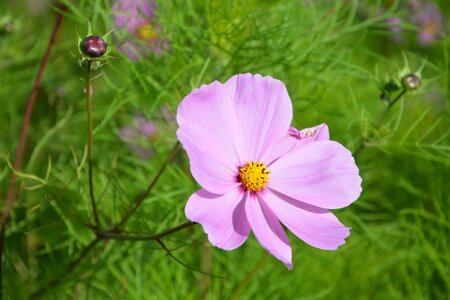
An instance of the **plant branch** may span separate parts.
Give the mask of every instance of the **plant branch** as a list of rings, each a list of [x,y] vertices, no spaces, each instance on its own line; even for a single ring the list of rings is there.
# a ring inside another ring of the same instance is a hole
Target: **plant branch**
[[[145,241],[158,240],[171,234],[192,226],[198,223],[191,222],[187,222],[177,226],[169,229],[157,234],[153,235],[131,235],[121,234],[109,231],[110,232],[96,232],[98,239],[112,240],[111,239],[127,241]]]
[[[379,128],[382,124],[387,115],[390,110],[396,103],[407,91],[406,89],[403,89],[401,93],[398,94],[396,98],[388,103],[388,106],[386,106],[377,123],[376,128]]]
[[[378,131],[388,114],[391,109],[398,101],[398,100],[402,98],[407,91],[405,87],[397,96],[394,100],[388,102],[388,104],[385,108],[381,114],[377,123],[375,127]],[[357,149],[354,152],[352,156],[357,157],[361,151],[365,148],[365,141],[363,140],[362,139]]]
[[[110,232],[96,232],[96,238],[90,242],[88,246],[85,247],[78,257],[69,264],[65,269],[64,273],[47,283],[45,287],[39,289],[31,294],[30,298],[33,299],[38,298],[42,296],[51,288],[56,286],[62,282],[65,278],[73,272],[80,263],[95,247],[101,240],[109,240],[114,239],[118,240],[135,241],[152,240],[157,241],[161,246],[161,240],[162,238],[174,233],[190,227],[198,223],[187,222],[177,226],[169,229],[157,234],[150,236],[130,236],[122,235]],[[180,263],[184,264],[174,257],[168,249],[163,247],[163,249],[167,252]]]
[[[175,261],[183,266],[188,269],[194,272],[201,273],[201,274],[216,278],[221,279],[229,279],[226,277],[216,275],[191,267],[177,258],[172,253],[167,247],[162,240],[158,239],[155,239],[156,242],[161,246],[168,256],[175,260]]]
[[[149,236],[130,236],[117,234],[118,229],[128,220],[139,207],[151,191],[160,177],[162,173],[168,164],[173,158],[180,144],[181,143],[177,142],[170,153],[158,172],[151,180],[146,190],[136,199],[133,207],[128,211],[117,225],[107,232],[97,231],[99,228],[88,225],[86,225],[96,233],[96,237],[81,253],[78,258],[69,264],[64,273],[48,283],[46,287],[39,289],[31,295],[31,298],[39,297],[45,293],[50,288],[58,285],[65,278],[74,271],[79,264],[95,246],[99,242],[102,240],[109,240],[113,239],[120,240],[136,241],[145,240],[161,240],[162,238],[174,233],[197,224],[192,222],[187,222],[178,226],[169,229],[157,234]]]
[[[114,228],[112,231],[115,231],[125,224],[128,220],[136,211],[152,190],[155,185],[163,172],[167,166],[172,160],[176,153],[181,142],[177,142],[173,147],[171,151],[166,159],[160,168],[158,172],[151,180],[146,190],[136,198],[134,202],[134,206],[129,209],[124,215],[121,220]]]

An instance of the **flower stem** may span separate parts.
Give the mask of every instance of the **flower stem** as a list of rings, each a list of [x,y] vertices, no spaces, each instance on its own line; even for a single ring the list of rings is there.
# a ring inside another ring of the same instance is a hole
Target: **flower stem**
[[[35,79],[31,93],[27,104],[24,118],[22,124],[18,147],[13,165],[14,170],[20,170],[23,156],[26,144],[28,127],[29,125],[33,109],[41,82],[44,71],[47,65],[51,50],[55,43],[57,34],[58,34],[64,15],[67,9],[64,5],[60,5],[60,11],[45,52]],[[16,177],[15,172],[12,172],[9,182],[6,201],[1,217],[0,224],[1,222],[0,239],[0,299],[2,299],[3,291],[2,285],[3,281],[3,274],[2,270],[3,262],[3,254],[5,238],[6,228],[10,220],[10,210],[12,209],[16,194]]]
[[[157,182],[163,172],[167,166],[172,160],[176,153],[181,142],[176,142],[171,151],[166,159],[155,176],[151,180],[146,190],[135,199],[134,204],[124,215],[119,223],[114,227],[113,231],[118,229],[125,224],[128,220],[135,212],[146,198],[149,194]]]
[[[161,245],[161,240],[162,238],[174,233],[190,227],[197,224],[192,222],[187,222],[182,224],[164,231],[160,233],[154,235],[148,236],[135,236],[121,235],[116,233],[110,232],[96,232],[96,238],[89,243],[82,251],[75,260],[74,260],[65,268],[65,272],[59,276],[52,280],[48,282],[46,286],[39,289],[32,293],[30,298],[33,299],[38,298],[42,296],[50,289],[56,286],[62,282],[66,277],[72,273],[81,262],[95,247],[100,241],[105,240],[112,240],[110,239],[129,241],[148,241],[152,240],[156,241]],[[165,251],[168,251],[166,247]]]
[[[93,144],[93,128],[92,124],[91,101],[91,74],[92,60],[86,60],[87,64],[86,65],[85,88],[86,102],[86,107],[88,122],[88,166],[89,188],[90,200],[94,217],[95,223],[95,227],[99,228],[100,224],[97,212],[96,204],[94,195],[93,182],[93,167],[92,163],[93,151],[92,152]]]
[[[387,115],[390,110],[395,104],[407,91],[408,90],[404,89],[400,92],[394,100],[390,101],[386,107],[385,108],[378,121],[376,128],[378,129],[382,124]]]
[[[189,221],[180,225],[166,230],[160,233],[152,235],[132,235],[120,234],[113,232],[98,232],[96,233],[99,238],[109,240],[111,239],[127,241],[146,241],[157,240],[161,239],[166,236],[197,224]]]
[[[268,252],[265,251],[252,270],[248,272],[244,279],[240,282],[239,286],[234,290],[232,295],[231,295],[230,299],[235,300],[233,299],[238,299],[238,297],[242,291],[251,281],[257,273],[264,265],[267,261],[267,260],[270,256]]]
[[[188,222],[166,230],[157,234],[146,236],[131,236],[118,234],[117,232],[122,225],[133,215],[154,187],[162,173],[175,155],[180,144],[178,141],[172,149],[167,158],[160,168],[158,172],[151,180],[146,190],[135,199],[133,207],[125,213],[120,222],[107,232],[97,231],[100,228],[93,227],[89,227],[95,231],[96,237],[81,253],[78,257],[68,265],[65,272],[49,282],[46,287],[39,289],[33,293],[31,298],[39,297],[41,296],[52,287],[56,286],[61,283],[63,279],[73,272],[82,260],[87,256],[89,252],[93,250],[98,242],[102,240],[108,240],[112,239],[129,241],[154,240],[159,240],[169,235],[197,224],[198,223]]]
[[[403,89],[397,96],[394,100],[390,101],[381,114],[379,119],[375,127],[378,131],[388,114],[391,109],[398,101],[398,100],[402,98],[407,91],[406,89]],[[363,139],[361,141],[357,149],[354,152],[352,156],[357,157],[361,151],[365,148],[365,144]]]

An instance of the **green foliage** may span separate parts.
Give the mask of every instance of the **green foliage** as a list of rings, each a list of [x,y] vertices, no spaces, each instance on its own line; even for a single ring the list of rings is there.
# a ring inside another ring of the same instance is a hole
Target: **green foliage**
[[[358,153],[356,158],[363,181],[363,194],[351,207],[335,212],[344,224],[353,228],[347,243],[336,251],[328,252],[312,248],[291,235],[294,269],[290,272],[276,259],[268,256],[252,235],[240,249],[229,252],[210,247],[200,226],[192,227],[162,239],[174,256],[192,268],[213,274],[206,275],[183,266],[172,258],[155,242],[101,241],[73,268],[69,266],[96,237],[89,225],[93,220],[89,199],[87,168],[87,129],[82,77],[84,73],[79,64],[76,32],[85,33],[89,18],[94,34],[103,35],[114,28],[109,1],[63,1],[68,9],[45,72],[31,120],[22,169],[16,173],[21,187],[6,234],[3,274],[4,298],[9,299],[27,299],[31,293],[44,289],[43,299],[328,299],[447,299],[450,289],[450,199],[448,185],[450,174],[450,122],[448,105],[450,90],[449,37],[444,37],[428,48],[410,44],[405,48],[391,43],[384,19],[403,11],[397,2],[387,9],[381,1],[262,1],[250,0],[158,1],[157,20],[170,47],[162,54],[149,54],[136,63],[116,49],[128,35],[116,28],[109,38],[112,58],[95,75],[102,74],[93,81],[94,159],[94,184],[101,226],[105,230],[117,224],[159,169],[176,140],[176,123],[163,114],[173,115],[179,102],[194,88],[214,80],[224,81],[233,74],[249,72],[272,76],[285,82],[294,105],[294,126],[301,128],[327,122],[332,138]],[[0,200],[4,203],[27,100],[55,21],[56,7],[47,7],[33,15],[25,1],[1,1],[0,9],[6,17],[0,17]],[[190,194],[198,188],[190,174],[187,156],[181,150],[162,175],[151,193],[123,228],[128,233],[154,234],[185,222],[184,206]],[[379,84],[395,79],[404,66],[404,54],[414,71],[424,63],[422,88],[417,93],[406,93],[377,126],[386,104],[380,98]],[[131,122],[136,113],[155,122],[159,133],[151,142],[151,159],[140,159],[118,136],[119,130]],[[435,1],[444,10],[447,1]],[[413,32],[418,29],[411,26],[404,29]]]

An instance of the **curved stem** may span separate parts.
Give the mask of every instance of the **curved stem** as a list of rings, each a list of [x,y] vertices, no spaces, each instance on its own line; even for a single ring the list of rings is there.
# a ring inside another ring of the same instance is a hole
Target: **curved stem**
[[[135,212],[146,198],[153,188],[157,182],[163,172],[167,166],[172,160],[176,153],[181,142],[177,142],[173,147],[167,158],[161,166],[158,172],[151,180],[146,190],[136,198],[134,202],[134,206],[129,209],[124,215],[121,220],[114,228],[112,231],[116,230],[127,222],[128,220]]]
[[[212,274],[208,272],[205,272],[201,270],[194,268],[188,265],[173,255],[171,250],[168,249],[164,242],[160,239],[156,239],[155,241],[159,244],[166,253],[167,255],[186,268],[194,272],[196,272],[207,276],[216,278],[221,279],[227,279],[229,278],[217,275]]]
[[[112,239],[134,241],[147,240],[159,240],[162,238],[174,233],[190,227],[197,223],[187,222],[178,226],[169,229],[157,234],[149,236],[130,236],[117,234],[116,231],[131,217],[154,187],[168,163],[172,160],[176,153],[180,144],[181,143],[177,142],[170,153],[158,172],[151,180],[146,190],[139,196],[135,200],[135,204],[122,218],[120,222],[109,231],[105,232],[95,231],[99,229],[95,227],[89,227],[96,233],[96,237],[81,253],[76,260],[72,261],[66,269],[65,273],[50,281],[46,287],[39,289],[32,294],[32,298],[43,295],[50,287],[58,286],[57,285],[62,282],[62,278],[66,278],[69,274],[73,272],[79,264],[95,246],[99,241]]]
[[[397,96],[394,100],[390,101],[381,114],[379,119],[375,127],[378,130],[387,116],[392,107],[402,98],[407,91],[406,89],[403,89]],[[357,157],[361,151],[365,148],[364,142],[362,139],[357,149],[353,152],[353,157]]]
[[[244,279],[240,282],[239,286],[234,290],[230,298],[230,299],[235,300],[233,299],[238,299],[238,297],[242,291],[251,281],[260,269],[263,267],[267,260],[270,256],[268,252],[264,252],[264,253],[255,265],[253,269],[247,273],[247,274]]]
[[[92,60],[86,60],[87,63],[86,68],[85,87],[86,103],[86,107],[88,123],[88,135],[89,133],[88,142],[88,166],[89,188],[90,200],[95,222],[95,227],[99,228],[100,224],[97,212],[96,204],[94,195],[93,182],[93,167],[92,162],[93,152],[92,147],[93,149],[93,128],[92,124],[91,101],[91,74]]]
[[[157,234],[149,236],[132,236],[122,235],[111,232],[96,232],[96,238],[89,243],[83,250],[78,257],[69,264],[66,268],[64,273],[52,280],[48,282],[46,286],[37,290],[30,295],[32,299],[41,297],[51,288],[56,286],[62,282],[68,275],[72,273],[80,263],[95,247],[101,240],[108,240],[112,239],[128,241],[147,241],[152,240],[157,241],[161,246],[161,240],[162,238],[174,233],[190,227],[198,223],[187,222],[177,226],[169,229]],[[164,250],[168,251],[167,249]]]
[[[130,235],[120,234],[113,232],[96,232],[98,239],[104,239],[109,240],[111,239],[127,241],[145,241],[158,240],[166,236],[197,224],[189,221],[178,226],[169,229],[157,234],[151,235]]]
[[[401,97],[405,94],[407,90],[405,89],[403,89],[401,93],[398,94],[396,98],[388,103],[388,104],[381,115],[376,126],[376,128],[379,128],[382,124],[387,115],[390,110]]]

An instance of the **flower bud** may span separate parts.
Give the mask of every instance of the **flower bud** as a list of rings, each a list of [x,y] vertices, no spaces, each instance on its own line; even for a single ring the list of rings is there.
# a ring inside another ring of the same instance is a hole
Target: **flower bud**
[[[405,75],[401,78],[401,81],[403,88],[409,91],[415,91],[419,89],[421,85],[421,78],[415,74],[414,73],[410,73]]]
[[[90,35],[82,40],[79,46],[82,53],[87,56],[93,58],[95,58],[103,56],[106,52],[107,48],[107,44],[101,37],[94,35]]]
[[[399,89],[399,87],[393,80],[389,80],[383,87],[385,91],[390,92],[388,93],[393,92]]]

